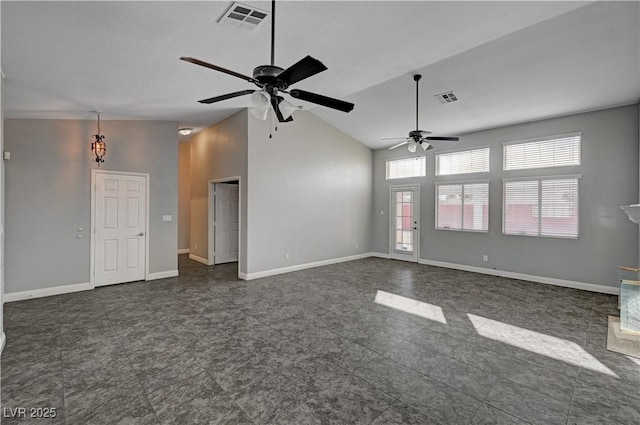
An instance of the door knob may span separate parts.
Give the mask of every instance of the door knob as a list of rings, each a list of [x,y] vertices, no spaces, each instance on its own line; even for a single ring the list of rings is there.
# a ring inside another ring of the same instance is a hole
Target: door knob
[[[137,234],[137,236],[143,236],[146,234],[143,232],[139,232],[141,233]]]

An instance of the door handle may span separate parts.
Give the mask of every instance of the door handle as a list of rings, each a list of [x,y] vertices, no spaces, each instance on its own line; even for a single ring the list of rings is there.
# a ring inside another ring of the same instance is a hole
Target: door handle
[[[146,234],[143,232],[141,232],[136,235],[138,236],[143,236]]]

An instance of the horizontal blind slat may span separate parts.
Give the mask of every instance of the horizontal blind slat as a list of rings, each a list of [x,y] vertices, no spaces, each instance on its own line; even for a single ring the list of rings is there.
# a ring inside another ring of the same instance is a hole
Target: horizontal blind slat
[[[581,136],[567,137],[514,144],[506,145],[503,148],[504,160],[504,170],[512,170],[542,168],[560,166],[565,166],[580,165],[580,148]]]
[[[488,231],[488,183],[470,183],[466,184],[441,184],[436,187],[436,229],[453,230]]]
[[[421,177],[426,175],[426,157],[422,156],[421,157],[392,160],[387,161],[386,166],[386,179],[394,179],[414,177]]]
[[[481,148],[477,149],[439,154],[436,155],[436,176],[472,173],[485,172],[489,172],[489,148]]]

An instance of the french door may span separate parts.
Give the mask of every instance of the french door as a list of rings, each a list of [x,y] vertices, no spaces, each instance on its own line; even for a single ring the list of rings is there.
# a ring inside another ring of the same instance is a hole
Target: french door
[[[419,186],[397,186],[390,188],[390,258],[407,261],[417,262],[419,257]]]

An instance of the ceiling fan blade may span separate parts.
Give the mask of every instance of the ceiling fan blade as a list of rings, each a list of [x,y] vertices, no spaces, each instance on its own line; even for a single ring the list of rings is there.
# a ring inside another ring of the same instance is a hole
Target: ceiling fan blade
[[[408,138],[406,137],[398,137],[396,138],[383,138],[379,140],[384,141],[402,140],[406,140]]]
[[[279,106],[280,102],[284,100],[284,98],[280,96],[272,96],[271,95],[270,100],[272,107],[276,114],[277,118],[279,122],[289,122],[293,121],[293,116],[289,116],[286,120],[280,110]]]
[[[180,61],[181,60],[192,63],[198,65],[221,72],[237,77],[255,84],[260,84],[257,80],[253,78],[239,73],[216,65],[211,64],[207,62],[191,57],[180,57]]]
[[[354,104],[344,101],[328,97],[314,93],[302,90],[296,89],[292,89],[289,93],[292,97],[327,107],[345,112],[349,112],[354,109]]]
[[[255,90],[242,90],[244,91],[240,91],[214,97],[206,99],[201,100],[197,101],[200,103],[209,104],[225,100],[244,95],[251,94],[255,92]]]
[[[402,142],[387,149],[390,150],[397,148],[406,144],[410,141],[408,140],[406,140]]]
[[[289,86],[328,69],[322,62],[310,56],[307,56],[283,71],[278,75],[278,79],[286,82]]]
[[[424,138],[424,140],[437,141],[459,141],[459,137],[442,137],[434,136],[431,136]]]

